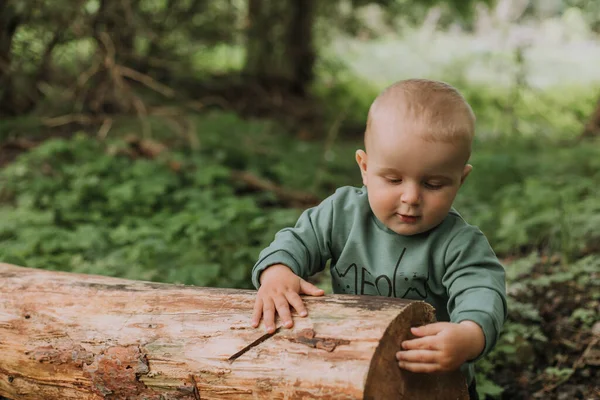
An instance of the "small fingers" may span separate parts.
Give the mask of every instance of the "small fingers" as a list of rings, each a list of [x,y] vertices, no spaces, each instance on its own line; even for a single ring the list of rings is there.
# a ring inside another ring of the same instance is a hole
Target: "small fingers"
[[[311,283],[301,278],[300,283],[300,293],[309,295],[314,296],[320,296],[324,295],[324,290],[319,288]]]
[[[286,297],[282,295],[275,298],[274,303],[281,320],[284,327],[289,328],[293,327],[293,323],[289,306],[289,303]],[[268,332],[271,333],[273,332]]]
[[[417,363],[438,363],[438,359],[439,355],[438,352],[429,350],[409,350],[407,351],[400,351],[396,353],[396,357],[400,362]]]
[[[437,344],[435,338],[426,336],[426,337],[403,341],[402,344],[402,348],[405,350],[438,350]]]
[[[251,323],[254,328],[258,327],[259,326],[263,311],[263,302],[261,298],[257,297],[254,305],[252,319]]]
[[[273,333],[275,330],[274,320],[275,318],[275,307],[272,298],[265,298],[263,301],[263,318],[267,333]]]
[[[421,337],[426,336],[432,336],[437,334],[448,327],[448,326],[452,324],[445,322],[436,322],[438,323],[433,323],[417,327],[412,327],[410,332],[417,336]]]
[[[397,358],[399,367],[416,373],[428,373],[440,371],[441,367],[437,360],[438,352],[427,350],[410,350],[408,351],[401,351],[396,353],[396,358]]]
[[[430,373],[437,372],[441,370],[438,364],[428,363],[418,363],[402,361],[399,361],[398,364],[400,368],[413,372],[418,373]]]
[[[308,315],[307,311],[303,302],[300,296],[296,293],[292,292],[288,292],[286,295],[287,299],[289,303],[296,311],[301,317],[304,317]]]

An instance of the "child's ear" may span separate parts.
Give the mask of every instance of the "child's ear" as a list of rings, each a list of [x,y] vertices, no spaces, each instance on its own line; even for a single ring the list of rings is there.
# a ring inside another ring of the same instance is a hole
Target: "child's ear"
[[[359,149],[355,152],[356,161],[360,169],[363,183],[366,187],[367,183],[367,155],[364,151]]]
[[[466,164],[463,170],[461,178],[461,185],[462,185],[467,177],[471,172],[473,168],[472,165],[468,164]]]

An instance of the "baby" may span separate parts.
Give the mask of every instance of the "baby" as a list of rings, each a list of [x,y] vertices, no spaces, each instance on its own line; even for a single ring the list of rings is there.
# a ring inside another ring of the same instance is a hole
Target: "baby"
[[[252,322],[256,328],[263,317],[267,332],[275,332],[275,312],[285,328],[293,327],[290,306],[301,316],[307,316],[307,312],[300,295],[322,296],[324,292],[304,279],[324,269],[329,260],[334,293],[385,296],[427,301],[435,307],[438,322],[411,329],[415,339],[404,341],[396,356],[400,368],[422,373],[454,370],[461,367],[469,385],[470,398],[476,398],[473,363],[491,351],[496,342],[506,317],[505,272],[483,234],[477,227],[468,224],[452,207],[453,201],[473,167],[468,163],[475,129],[475,118],[470,106],[455,88],[442,82],[419,79],[412,79],[394,83],[376,98],[369,111],[365,137],[365,150],[356,151],[356,160],[362,174],[363,188],[342,187],[316,207],[305,210],[294,227],[281,230],[270,245],[262,251],[252,273],[253,283],[258,290]]]

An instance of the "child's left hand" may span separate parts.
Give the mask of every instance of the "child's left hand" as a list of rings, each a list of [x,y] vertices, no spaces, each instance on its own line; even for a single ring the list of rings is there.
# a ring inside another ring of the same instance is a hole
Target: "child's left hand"
[[[485,339],[482,329],[473,321],[463,321],[459,323],[439,322],[410,329],[417,338],[402,342],[402,350],[395,354],[401,368],[418,373],[427,373],[443,371],[450,371],[458,369],[465,361],[474,359],[482,352],[485,344]]]

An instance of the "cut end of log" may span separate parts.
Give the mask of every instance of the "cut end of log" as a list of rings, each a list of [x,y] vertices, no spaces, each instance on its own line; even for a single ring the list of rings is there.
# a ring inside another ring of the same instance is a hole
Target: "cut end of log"
[[[432,306],[424,302],[414,302],[403,308],[400,313],[389,325],[372,357],[364,392],[364,400],[393,399],[427,400],[434,399],[444,399],[469,400],[468,392],[464,377],[460,371],[434,374],[414,373],[400,368],[396,359],[396,353],[401,347],[402,342],[414,338],[410,331],[411,327],[424,325],[435,321],[435,311]]]

